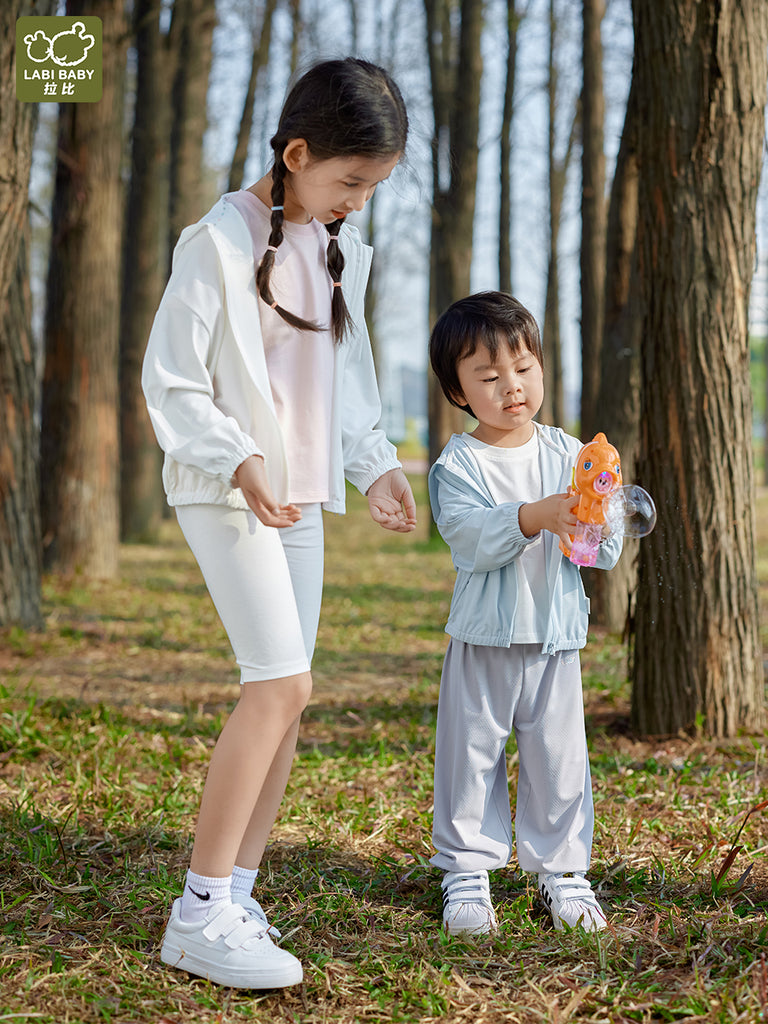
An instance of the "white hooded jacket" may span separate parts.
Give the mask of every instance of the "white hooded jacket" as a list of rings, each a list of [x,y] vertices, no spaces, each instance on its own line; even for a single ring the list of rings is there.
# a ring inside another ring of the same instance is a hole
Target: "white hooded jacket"
[[[260,323],[251,236],[241,215],[224,195],[203,219],[183,231],[174,251],[172,273],[154,321],[143,364],[142,385],[155,434],[164,453],[163,481],[169,505],[209,503],[247,509],[247,503],[232,479],[236,469],[248,456],[261,453],[276,500],[283,505],[288,499],[288,466],[270,389]],[[345,475],[363,494],[385,472],[400,466],[395,449],[377,426],[381,410],[369,338],[364,319],[364,297],[373,251],[362,243],[357,229],[344,225],[338,239],[345,258],[342,287],[355,327],[335,349],[329,499],[322,507],[333,512],[345,512]]]

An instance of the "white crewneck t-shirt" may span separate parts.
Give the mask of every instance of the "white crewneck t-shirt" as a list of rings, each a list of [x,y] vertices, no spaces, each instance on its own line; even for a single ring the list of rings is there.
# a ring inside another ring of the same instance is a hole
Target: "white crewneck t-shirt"
[[[539,500],[543,497],[543,491],[539,458],[539,438],[535,428],[532,438],[521,446],[510,448],[489,445],[465,433],[463,436],[470,448],[492,497],[497,504],[508,502],[527,502]],[[544,643],[548,616],[548,596],[545,549],[540,532],[516,560],[516,569],[518,589],[518,604],[513,626],[512,644]]]
[[[289,471],[289,501],[296,504],[328,501],[330,486],[330,443],[335,347],[330,328],[332,282],[326,265],[328,233],[324,225],[314,219],[307,224],[284,221],[283,240],[277,250],[270,282],[272,293],[279,305],[302,318],[323,325],[325,329],[318,332],[295,329],[259,297],[259,312],[267,366],[276,414],[283,434]],[[257,265],[266,250],[270,232],[270,209],[250,191],[241,190],[228,198],[244,218],[252,237],[254,256]]]

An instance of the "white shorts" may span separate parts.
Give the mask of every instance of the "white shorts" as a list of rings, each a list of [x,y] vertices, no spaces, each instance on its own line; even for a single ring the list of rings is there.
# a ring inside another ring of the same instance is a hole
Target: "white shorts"
[[[264,526],[250,510],[239,510],[220,505],[182,505],[176,507],[177,518],[185,538],[199,565],[209,592],[226,631],[241,671],[241,683],[281,678],[308,671],[314,648],[321,604],[323,577],[323,531],[322,510],[319,503],[301,506],[302,518],[290,528],[279,529]]]

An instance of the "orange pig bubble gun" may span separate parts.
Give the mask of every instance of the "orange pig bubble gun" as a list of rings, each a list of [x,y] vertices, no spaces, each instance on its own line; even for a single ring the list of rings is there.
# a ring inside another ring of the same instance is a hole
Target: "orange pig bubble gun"
[[[638,537],[646,536],[655,527],[656,511],[651,496],[638,485],[623,485],[620,456],[616,448],[608,442],[604,433],[599,433],[579,451],[573,471],[572,493],[579,498],[575,511],[578,523],[569,548],[560,543],[561,550],[575,564],[581,566],[595,566],[601,538],[614,535]]]

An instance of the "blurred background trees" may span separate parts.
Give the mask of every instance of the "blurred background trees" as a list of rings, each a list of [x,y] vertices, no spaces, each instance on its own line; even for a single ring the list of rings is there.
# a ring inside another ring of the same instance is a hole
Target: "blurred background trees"
[[[660,509],[653,537],[627,546],[618,569],[588,578],[594,621],[631,638],[635,728],[645,732],[705,731],[722,735],[762,723],[762,686],[754,574],[754,490],[749,311],[759,210],[758,191],[763,160],[768,9],[763,0],[746,0],[734,11],[710,0],[582,0],[361,0],[331,5],[323,0],[91,0],[87,12],[103,17],[105,96],[99,104],[23,105],[13,98],[14,20],[22,14],[78,13],[83,0],[14,0],[2,16],[0,95],[0,626],[39,626],[42,556],[48,571],[107,576],[115,571],[119,540],[153,540],[164,510],[157,452],[139,386],[140,361],[180,229],[200,216],[222,191],[250,184],[269,163],[269,143],[290,74],[315,59],[353,52],[388,65],[405,93],[413,130],[407,160],[357,224],[376,247],[368,315],[392,438],[415,413],[393,370],[393,352],[407,353],[429,410],[429,428],[418,433],[429,461],[465,419],[445,403],[425,369],[429,324],[446,305],[473,289],[511,289],[538,315],[545,344],[547,400],[542,417],[586,438],[602,429],[622,451],[625,479],[646,485]],[[34,138],[35,231],[27,243],[28,193]]]

